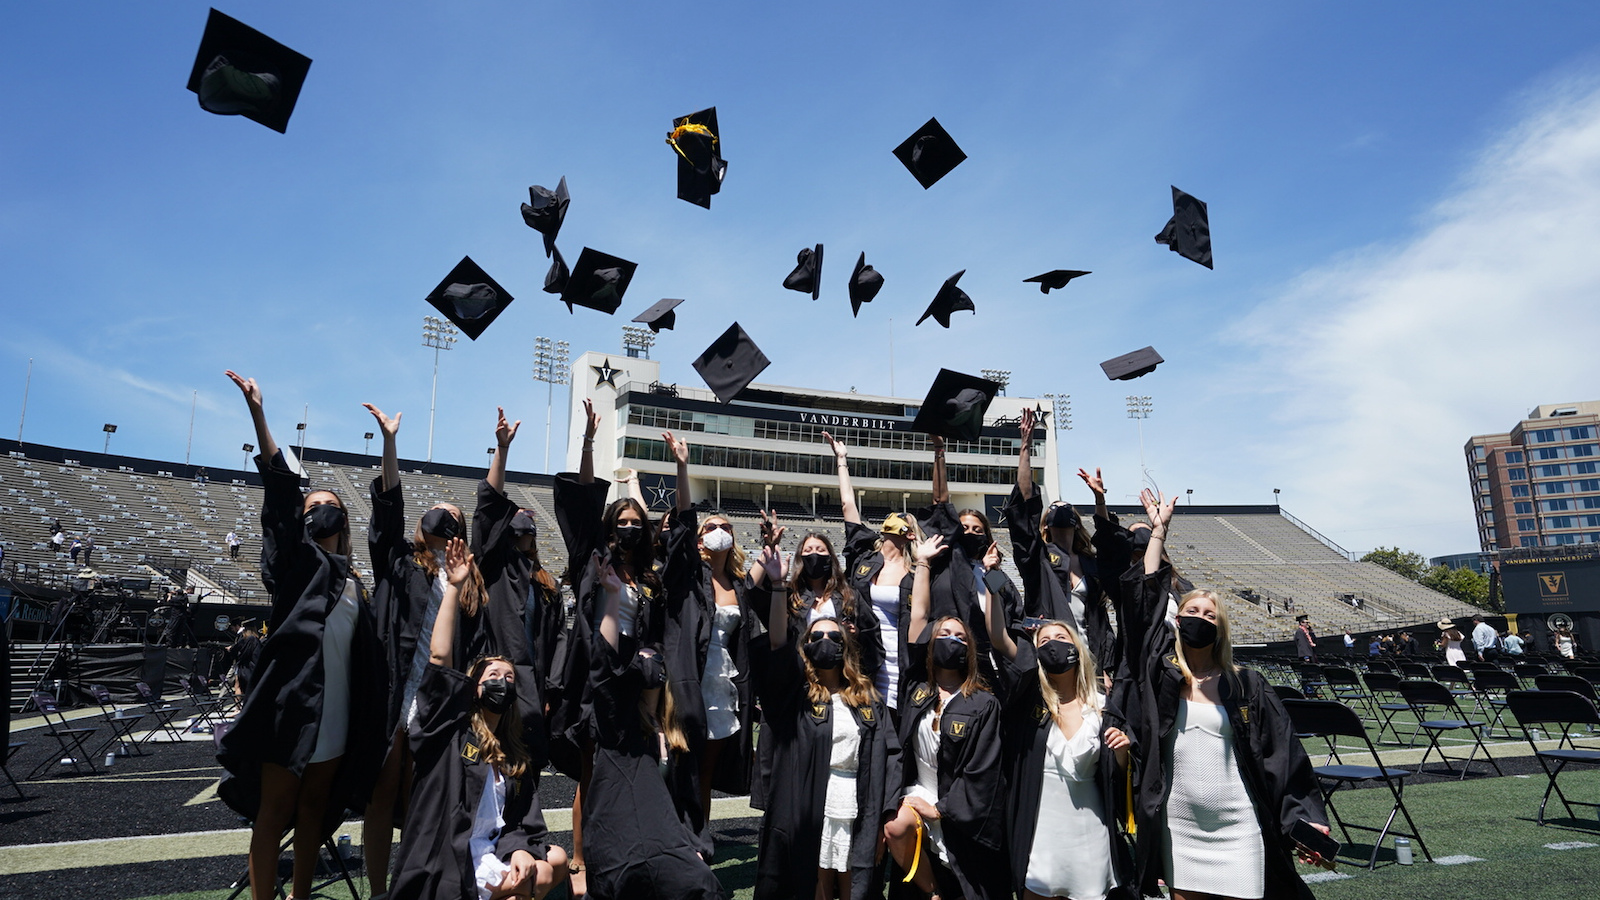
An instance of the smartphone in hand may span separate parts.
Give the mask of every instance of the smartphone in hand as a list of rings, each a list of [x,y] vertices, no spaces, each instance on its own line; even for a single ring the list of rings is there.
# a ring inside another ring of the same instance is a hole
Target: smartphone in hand
[[[1336,863],[1336,858],[1341,846],[1340,842],[1321,832],[1304,819],[1299,819],[1291,827],[1290,838],[1306,853],[1317,857],[1320,865],[1332,869]]]

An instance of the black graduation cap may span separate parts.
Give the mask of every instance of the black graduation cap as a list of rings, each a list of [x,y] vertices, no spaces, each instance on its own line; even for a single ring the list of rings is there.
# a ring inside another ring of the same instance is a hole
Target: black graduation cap
[[[1164,360],[1154,348],[1149,346],[1101,363],[1102,369],[1110,380],[1130,380],[1150,373]]]
[[[814,249],[802,248],[797,255],[797,266],[784,280],[783,287],[804,293],[810,293],[815,301],[820,294],[821,274],[824,247],[819,242]]]
[[[728,403],[747,387],[770,363],[768,359],[736,321],[693,362],[693,366],[722,403]]]
[[[892,151],[925,189],[929,188],[967,158],[965,154],[934,117],[926,123]]]
[[[197,56],[186,88],[197,94],[201,108],[218,115],[241,115],[284,134],[312,60],[213,8],[210,12]]]
[[[1156,242],[1168,245],[1171,250],[1190,260],[1212,269],[1212,255],[1207,208],[1205,203],[1172,186],[1174,214],[1155,238]]]
[[[667,136],[667,143],[673,147],[678,157],[678,198],[709,209],[711,195],[718,193],[728,165],[721,155],[721,140],[715,106],[692,114],[672,119],[674,128]]]
[[[660,300],[631,321],[646,324],[654,334],[663,329],[673,330],[675,323],[675,307],[683,303],[684,299],[673,299],[669,298]]]
[[[1063,289],[1072,279],[1090,274],[1090,271],[1074,270],[1054,270],[1031,278],[1024,279],[1024,283],[1039,283],[1041,292],[1047,294],[1052,289]]]
[[[980,435],[984,413],[1001,388],[1000,383],[946,369],[941,369],[912,424],[912,430],[957,440],[976,441]]]
[[[531,511],[526,509],[520,509],[514,516],[510,525],[511,532],[515,535],[537,535],[537,523]]]
[[[975,307],[970,297],[962,290],[955,285],[966,270],[961,270],[946,280],[927,309],[917,321],[918,326],[931,315],[943,327],[950,328],[950,313],[961,310],[975,311]]]
[[[554,192],[540,185],[529,186],[530,203],[521,204],[521,212],[526,224],[542,234],[547,257],[552,255],[557,237],[571,198],[563,175]]]
[[[552,243],[550,247],[553,257],[552,263],[546,274],[543,290],[548,293],[561,294],[565,291],[570,275],[570,270],[557,248]]]
[[[636,268],[635,263],[585,247],[574,266],[562,292],[562,300],[567,303],[570,313],[574,304],[612,315],[621,304],[623,296]]]
[[[469,257],[465,256],[426,299],[471,339],[476,340],[514,298]]]
[[[861,305],[874,299],[883,286],[884,278],[873,268],[865,263],[865,255],[862,251],[852,273],[849,283],[849,295],[854,316],[858,314]]]

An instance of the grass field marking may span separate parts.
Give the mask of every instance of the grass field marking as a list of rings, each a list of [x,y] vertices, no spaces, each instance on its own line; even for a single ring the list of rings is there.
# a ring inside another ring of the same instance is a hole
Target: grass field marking
[[[194,806],[216,801],[220,799],[218,794],[219,780],[215,780],[199,793],[189,800],[185,802],[184,806]]]
[[[1312,884],[1347,879],[1354,877],[1346,873],[1333,871],[1326,871],[1305,875],[1302,879],[1305,883]]]
[[[1592,848],[1600,846],[1600,844],[1582,841],[1569,841],[1565,842],[1548,843],[1542,846],[1546,849],[1560,851]]]
[[[62,784],[66,785],[100,783],[180,781],[215,781],[217,776],[209,775],[145,777],[145,773],[129,773],[125,775],[103,775],[53,779],[38,779],[28,783],[43,785],[48,784]]]
[[[1474,863],[1479,862],[1485,862],[1482,858],[1463,854],[1441,857],[1435,857],[1434,864],[1445,866],[1450,866]]]

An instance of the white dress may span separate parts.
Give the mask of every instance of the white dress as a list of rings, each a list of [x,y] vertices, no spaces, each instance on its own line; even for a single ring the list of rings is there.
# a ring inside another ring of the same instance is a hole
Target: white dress
[[[1191,892],[1214,893],[1246,900],[1264,897],[1265,852],[1258,820],[1237,766],[1231,723],[1222,706],[1182,700],[1172,731],[1165,736],[1168,794],[1165,809],[1165,876],[1168,887]]]
[[[504,825],[503,814],[506,790],[506,782],[494,767],[490,766],[476,811],[469,841],[469,854],[474,863],[479,900],[489,900],[494,890],[500,886],[510,867],[497,853],[497,842]]]
[[[1462,648],[1463,640],[1445,640],[1445,646],[1444,657],[1446,665],[1456,665],[1465,661],[1466,656]]]
[[[879,624],[884,652],[883,663],[876,676],[875,685],[891,709],[898,709],[898,685],[900,669],[898,627],[900,596],[899,584],[881,585],[875,583],[870,586],[872,607]]]
[[[359,593],[355,580],[347,579],[343,593],[326,617],[322,642],[323,676],[323,703],[316,744],[309,762],[316,763],[336,759],[344,754],[349,722],[350,651],[359,612]]]
[[[933,727],[934,713],[931,706],[920,718],[915,727],[913,753],[916,769],[916,782],[905,791],[905,797],[917,797],[932,805],[938,804],[938,760],[939,732]],[[949,858],[942,840],[942,823],[938,820],[924,819],[928,842],[940,861],[948,864]]]
[[[850,871],[849,858],[853,824],[857,816],[857,776],[859,764],[860,731],[852,711],[839,692],[832,696],[832,740],[830,758],[830,771],[825,793],[824,818],[818,867],[841,872]]]
[[[722,740],[740,731],[738,690],[733,680],[739,675],[730,651],[730,642],[743,617],[737,605],[716,605],[712,630],[705,666],[701,680],[701,689],[705,707],[708,740]]]
[[[1052,721],[1043,763],[1044,771],[1037,820],[1024,883],[1027,890],[1048,897],[1069,897],[1073,900],[1101,900],[1117,884],[1111,858],[1111,846],[1105,811],[1096,779],[1102,732],[1100,713],[1085,707],[1081,727],[1069,740]]]
[[[812,607],[808,613],[807,622],[808,626],[820,619],[830,619],[841,622],[836,606],[832,598],[828,598],[818,605]]]

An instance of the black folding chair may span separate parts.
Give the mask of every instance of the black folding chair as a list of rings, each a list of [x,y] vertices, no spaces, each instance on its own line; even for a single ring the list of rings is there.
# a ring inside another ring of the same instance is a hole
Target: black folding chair
[[[1480,701],[1476,690],[1465,669],[1451,665],[1437,665],[1431,667],[1432,680],[1446,686],[1457,699],[1471,697],[1477,712],[1487,714]]]
[[[94,755],[99,756],[116,744],[118,754],[123,756],[146,755],[139,742],[132,733],[134,727],[146,714],[130,709],[118,709],[109,690],[102,685],[89,685],[89,693],[100,707],[102,718],[111,730],[110,736],[96,749]]]
[[[1500,727],[1509,738],[1513,736],[1509,727],[1503,724],[1502,720],[1508,709],[1506,698],[1510,692],[1520,690],[1521,686],[1516,676],[1509,672],[1496,668],[1475,671],[1474,684],[1483,703],[1493,713],[1488,732],[1492,736],[1495,728]]]
[[[1600,685],[1600,666],[1589,664],[1574,666],[1572,670],[1573,674],[1586,680],[1595,685]]]
[[[1600,803],[1568,800],[1557,783],[1558,776],[1569,764],[1600,765],[1600,750],[1570,748],[1566,749],[1540,750],[1529,730],[1530,725],[1539,724],[1564,733],[1574,726],[1580,725],[1592,727],[1600,725],[1600,713],[1589,699],[1574,691],[1514,691],[1508,695],[1508,702],[1549,781],[1540,805],[1537,821],[1540,826],[1545,825],[1544,814],[1551,792],[1555,793],[1565,806],[1569,816],[1578,818],[1572,809],[1573,804],[1600,809]]]
[[[1306,699],[1304,693],[1298,688],[1289,685],[1277,684],[1273,684],[1272,688],[1281,700],[1294,699]]]
[[[49,753],[24,779],[30,780],[40,773],[56,765],[71,766],[76,774],[99,774],[85,742],[99,729],[74,727],[70,724],[58,707],[55,697],[45,692],[36,692],[31,695],[31,701],[44,720],[44,733],[55,739],[60,746],[61,757]]]
[[[1377,834],[1366,866],[1375,869],[1377,855],[1389,834],[1413,838],[1427,860],[1432,862],[1432,858],[1403,800],[1404,779],[1413,773],[1407,770],[1384,766],[1368,736],[1363,722],[1352,708],[1334,701],[1286,700],[1284,704],[1296,732],[1323,738],[1331,742],[1337,737],[1359,738],[1375,764],[1371,766],[1341,764],[1314,767],[1327,811],[1344,833],[1346,845],[1352,843],[1350,832],[1351,828]],[[1341,786],[1381,781],[1390,789],[1394,802],[1383,826],[1379,828],[1346,822],[1335,807],[1332,796]],[[1412,832],[1392,831],[1396,813],[1404,816]]]
[[[1403,678],[1414,679],[1431,680],[1433,676],[1427,665],[1416,662],[1402,662],[1398,665]]]
[[[188,729],[193,732],[214,731],[217,724],[225,720],[220,710],[221,700],[211,692],[204,677],[198,674],[192,673],[179,679],[191,701],[195,706],[195,717]]]
[[[183,741],[183,734],[173,723],[173,719],[182,711],[181,707],[165,703],[146,682],[135,682],[134,688],[137,695],[146,708],[146,712],[154,718],[157,724],[146,733],[143,740],[148,742],[158,731],[164,731],[174,741]]]
[[[1524,686],[1532,684],[1534,679],[1543,675],[1550,674],[1547,668],[1542,664],[1527,662],[1523,662],[1514,664],[1514,673]]]
[[[1323,674],[1326,682],[1333,695],[1332,699],[1353,707],[1357,705],[1364,711],[1363,717],[1378,720],[1372,709],[1369,695],[1365,690],[1358,674],[1351,668],[1336,666],[1323,666]]]
[[[1372,657],[1368,656],[1366,663],[1366,667],[1369,672],[1376,670],[1398,674],[1398,668],[1393,660],[1382,656]]]
[[[27,746],[27,742],[9,742],[4,754],[0,756],[0,774],[3,774],[17,795],[19,800],[24,800],[28,799],[20,787],[18,781],[9,769],[9,760],[22,748]]]
[[[1397,714],[1410,711],[1410,706],[1404,702],[1399,690],[1401,679],[1398,675],[1388,672],[1369,671],[1363,678],[1368,692],[1371,696],[1378,715],[1380,727],[1377,737],[1378,742],[1382,743],[1382,734],[1386,729],[1393,734],[1395,743],[1400,743],[1398,731],[1392,722]],[[1418,731],[1414,728],[1408,746],[1413,745]]]
[[[1295,666],[1299,678],[1301,691],[1306,697],[1320,697],[1323,688],[1328,687],[1321,665],[1306,663]]]
[[[1460,708],[1454,695],[1448,688],[1438,682],[1406,679],[1400,682],[1399,689],[1418,721],[1418,728],[1428,736],[1430,745],[1417,765],[1417,773],[1423,773],[1426,760],[1436,749],[1447,771],[1455,773],[1448,763],[1461,760],[1446,755],[1440,742],[1441,735],[1465,730],[1473,739],[1473,748],[1458,777],[1463,780],[1479,750],[1483,751],[1486,759],[1500,776],[1504,774],[1483,743],[1480,731],[1486,723],[1469,719]],[[1455,717],[1428,718],[1434,708]]]

